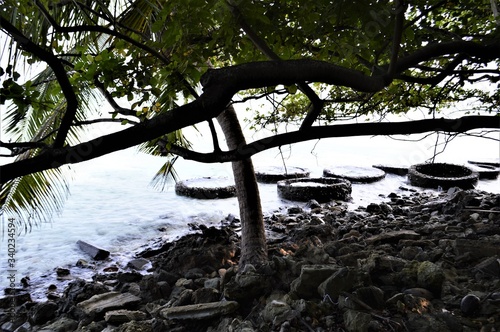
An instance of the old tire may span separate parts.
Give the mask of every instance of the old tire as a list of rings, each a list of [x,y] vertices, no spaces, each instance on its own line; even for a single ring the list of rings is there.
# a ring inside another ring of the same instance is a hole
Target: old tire
[[[500,168],[498,167],[493,166],[484,164],[478,164],[471,164],[466,167],[468,167],[475,172],[479,173],[479,179],[497,179],[500,172]]]
[[[409,168],[408,177],[411,184],[417,186],[427,188],[436,188],[440,187],[444,189],[447,189],[451,187],[459,187],[463,189],[473,189],[478,180],[478,173],[474,172],[469,168],[464,166],[445,163],[435,163],[431,164],[421,164],[413,165]]]
[[[377,168],[371,167],[345,166],[335,166],[328,168],[323,169],[323,177],[333,177],[346,179],[354,183],[370,183],[378,181],[385,177],[385,172],[382,170]]]
[[[213,199],[234,197],[236,194],[236,188],[233,182],[226,178],[220,178],[204,177],[201,178],[185,180],[177,182],[175,186],[175,191],[177,195],[190,197],[200,199]]]
[[[373,165],[372,167],[380,169],[387,173],[392,174],[403,176],[407,175],[408,171],[408,167],[399,166],[381,165]]]
[[[264,183],[275,183],[282,180],[289,179],[300,178],[304,178],[309,177],[310,171],[304,168],[298,167],[288,167],[286,168],[278,166],[270,166],[268,167],[261,167],[257,168],[255,173],[256,175],[257,181]]]
[[[309,201],[313,199],[321,203],[328,202],[332,200],[338,200],[347,201],[351,198],[352,187],[349,180],[338,178],[330,178],[325,177],[321,178],[309,178],[291,179],[279,181],[277,184],[278,195],[282,198],[294,201]]]

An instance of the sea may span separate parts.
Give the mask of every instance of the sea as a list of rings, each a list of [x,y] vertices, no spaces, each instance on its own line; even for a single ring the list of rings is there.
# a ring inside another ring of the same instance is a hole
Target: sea
[[[48,286],[55,285],[60,293],[70,280],[58,280],[55,269],[61,267],[69,269],[72,278],[90,279],[95,272],[113,266],[126,271],[128,262],[147,245],[159,241],[171,241],[193,231],[189,225],[194,223],[217,226],[229,215],[239,216],[237,198],[206,200],[195,199],[177,195],[172,182],[161,191],[151,185],[152,178],[165,162],[165,158],[146,155],[138,152],[137,148],[130,148],[82,163],[71,165],[69,195],[63,209],[49,221],[35,221],[35,225],[28,233],[20,230],[15,243],[15,266],[9,266],[8,244],[6,230],[7,216],[2,215],[2,234],[0,245],[0,292],[14,281],[16,287],[21,287],[21,279],[28,277],[30,285],[27,289],[34,299],[45,300]],[[470,161],[491,161],[500,158],[499,133],[488,134],[490,139],[471,136],[458,137],[452,140],[442,134],[399,136],[390,137],[382,136],[335,138],[309,141],[267,150],[254,156],[253,160],[256,168],[271,166],[302,167],[309,169],[313,178],[321,176],[324,168],[335,166],[355,166],[370,167],[376,164],[405,167],[427,161],[435,156],[435,161],[465,165]],[[387,174],[383,180],[369,184],[353,184],[352,201],[347,204],[353,209],[374,202],[384,201],[391,192],[405,194],[407,189],[424,190],[410,185],[405,176]],[[180,159],[174,165],[181,180],[205,177],[232,177],[231,165],[227,163],[206,164]],[[304,203],[283,200],[278,196],[275,184],[264,184],[259,185],[264,214],[269,214]],[[76,263],[81,259],[93,263],[91,258],[79,249],[76,242],[80,240],[110,251],[110,258],[96,263],[93,269],[76,267]],[[195,149],[209,152],[211,139],[206,129],[198,128],[187,133]],[[500,179],[478,181],[477,189],[500,194]],[[265,137],[272,133],[263,131],[252,132],[247,128],[249,141]]]

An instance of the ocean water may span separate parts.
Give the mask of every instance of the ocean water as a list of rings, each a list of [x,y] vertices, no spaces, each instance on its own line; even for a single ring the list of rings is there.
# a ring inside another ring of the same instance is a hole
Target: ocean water
[[[68,267],[74,277],[90,278],[94,271],[76,267],[75,263],[80,259],[90,260],[75,244],[79,239],[111,251],[110,259],[96,265],[97,270],[113,265],[123,268],[139,249],[150,240],[161,238],[172,240],[189,231],[187,224],[193,222],[216,225],[229,214],[238,215],[237,199],[198,200],[175,195],[173,184],[161,192],[150,187],[151,178],[165,161],[161,158],[140,154],[133,148],[114,153],[101,158],[72,166],[74,177],[70,186],[70,195],[63,210],[49,222],[39,223],[30,233],[20,235],[16,240],[15,268],[16,284],[24,277],[29,276],[33,286],[29,289],[34,298],[43,299],[47,285],[56,284],[60,292],[68,281],[57,281],[54,269],[58,267]],[[385,137],[368,137],[336,138],[305,142],[263,152],[253,157],[255,166],[290,166],[305,167],[311,170],[311,177],[321,176],[323,168],[335,165],[368,166],[378,164],[407,166],[423,162],[432,157],[437,137],[433,135],[423,139],[419,136],[393,138]],[[436,157],[436,161],[464,164],[469,160],[482,160],[500,157],[499,143],[493,140],[463,137],[448,143],[446,151]],[[353,184],[351,208],[383,200],[382,195],[400,191],[401,186],[410,187],[405,177],[388,174],[384,180],[371,184]],[[176,169],[181,179],[189,179],[207,176],[232,178],[231,164],[203,164],[179,159]],[[300,205],[300,203],[285,201],[279,198],[274,184],[260,184],[261,197],[264,213],[271,213],[283,206]],[[7,242],[4,234],[0,243],[0,271],[14,270],[8,267]],[[500,193],[500,179],[479,181],[478,189]],[[203,150],[209,149],[205,142],[211,140],[194,133],[193,144]],[[0,282],[0,289],[8,287],[7,273],[3,273]],[[255,133],[251,139],[263,138],[266,133]]]

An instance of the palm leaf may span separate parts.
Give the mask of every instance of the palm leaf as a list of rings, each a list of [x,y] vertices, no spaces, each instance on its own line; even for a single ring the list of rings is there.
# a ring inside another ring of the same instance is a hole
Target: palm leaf
[[[179,178],[177,173],[174,168],[174,164],[177,160],[179,156],[175,156],[167,161],[158,171],[153,178],[150,184],[152,187],[158,190],[163,191],[165,187],[173,182],[177,182]]]

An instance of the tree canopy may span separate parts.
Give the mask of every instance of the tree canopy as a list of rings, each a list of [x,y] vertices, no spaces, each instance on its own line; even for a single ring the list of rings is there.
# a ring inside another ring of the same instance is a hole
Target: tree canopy
[[[393,1],[300,1],[278,0],[269,1],[203,0],[174,1],[138,0],[130,2],[118,0],[81,1],[1,0],[0,26],[6,45],[0,70],[1,83],[2,126],[13,140],[0,142],[4,157],[10,160],[0,167],[0,203],[2,210],[18,213],[24,209],[43,206],[50,212],[61,207],[65,185],[61,166],[80,162],[140,144],[143,151],[159,155],[178,156],[203,162],[223,162],[241,160],[269,148],[311,139],[337,136],[405,134],[431,131],[464,132],[477,128],[500,128],[499,108],[500,50],[498,8],[495,0],[466,1],[397,0]],[[271,97],[279,101],[271,110],[251,109],[246,114],[256,129],[281,123],[295,123],[300,129],[222,151],[212,121],[230,105]],[[203,153],[192,151],[181,129],[207,120],[212,130],[213,152]],[[429,118],[419,122],[397,123],[380,121],[388,114],[402,114],[423,109]],[[102,121],[117,124],[116,132],[81,141],[83,131]],[[340,124],[336,122],[363,115],[376,115],[380,119],[374,123]],[[464,111],[459,118],[441,119],[440,112],[458,104]],[[38,68],[31,78],[22,66]],[[166,173],[172,168],[169,160],[161,172]]]

